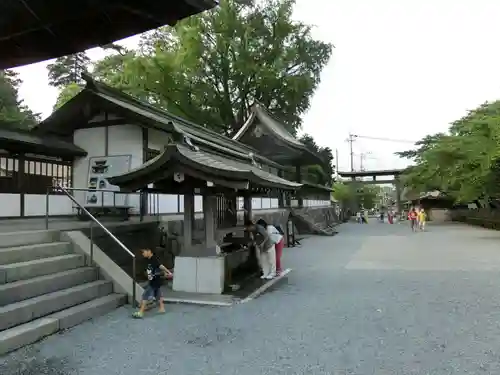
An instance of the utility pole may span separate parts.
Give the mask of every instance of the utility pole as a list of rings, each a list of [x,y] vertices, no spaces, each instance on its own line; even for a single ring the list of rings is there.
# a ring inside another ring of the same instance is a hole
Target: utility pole
[[[353,147],[353,143],[357,137],[356,135],[350,134],[347,140],[348,144],[349,142],[350,150],[350,158],[351,172],[354,172],[354,158]]]

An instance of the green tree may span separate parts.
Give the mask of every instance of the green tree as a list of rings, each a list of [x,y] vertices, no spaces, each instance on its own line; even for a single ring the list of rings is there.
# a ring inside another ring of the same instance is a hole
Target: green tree
[[[344,207],[346,207],[352,204],[356,197],[355,191],[352,187],[352,185],[341,182],[335,182],[332,186],[333,194],[332,192],[332,197],[337,201]]]
[[[90,59],[85,52],[80,52],[78,53],[58,58],[52,63],[47,66],[48,72],[49,84],[59,88],[67,86],[73,83],[81,85],[84,83],[81,77],[82,73],[86,72],[90,63]]]
[[[358,187],[356,192],[359,204],[365,209],[370,210],[376,207],[376,206],[379,201],[380,186],[370,185],[363,185]]]
[[[340,182],[335,182],[332,187],[333,191],[332,196],[336,200],[344,207],[348,207],[355,211],[361,208],[361,207],[368,210],[374,208],[379,201],[379,195],[381,190],[380,186],[363,184],[360,180],[359,182],[352,182],[348,183]]]
[[[53,110],[55,110],[59,108],[74,97],[75,96],[82,90],[82,86],[81,86],[76,83],[70,83],[69,85],[62,87],[59,91],[58,96],[56,100],[56,103]]]
[[[467,113],[467,115],[452,123],[447,134],[438,134],[426,137],[418,143],[419,149],[399,153],[400,156],[407,157],[413,160],[415,164],[403,176],[403,180],[408,187],[422,191],[439,190],[460,201],[465,202],[480,199],[500,199],[500,101],[486,103]]]
[[[39,119],[39,115],[32,112],[23,102],[19,97],[18,91],[21,83],[18,73],[10,70],[0,71],[0,120],[1,126],[8,127],[14,129],[28,129],[35,124]]]
[[[97,77],[134,95],[166,109],[173,113],[212,128],[226,135],[231,135],[244,123],[254,100],[258,100],[282,120],[294,135],[301,124],[301,115],[309,108],[310,99],[320,80],[320,72],[330,58],[332,45],[313,39],[310,26],[291,19],[295,0],[264,0],[257,2],[240,2],[228,0],[221,0],[220,5],[212,11],[188,18],[178,23],[176,27],[164,27],[142,37],[139,51],[106,59],[96,64],[94,72]],[[115,68],[109,67],[112,60],[117,64]]]
[[[298,139],[310,149],[310,150],[319,155],[323,162],[320,165],[310,166],[307,169],[307,173],[309,178],[311,182],[327,186],[331,186],[334,172],[333,162],[334,158],[332,152],[332,150],[328,147],[321,147],[317,145],[312,136],[305,134]]]

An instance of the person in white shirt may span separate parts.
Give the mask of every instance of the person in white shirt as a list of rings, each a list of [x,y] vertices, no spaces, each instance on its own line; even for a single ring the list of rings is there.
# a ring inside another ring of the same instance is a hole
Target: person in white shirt
[[[276,227],[267,223],[264,219],[259,219],[256,223],[265,229],[269,237],[270,249],[262,254],[264,255],[262,265],[263,263],[264,274],[268,273],[267,274],[266,279],[271,279],[277,276],[277,259],[277,255],[276,245],[280,243],[283,239],[283,237]]]

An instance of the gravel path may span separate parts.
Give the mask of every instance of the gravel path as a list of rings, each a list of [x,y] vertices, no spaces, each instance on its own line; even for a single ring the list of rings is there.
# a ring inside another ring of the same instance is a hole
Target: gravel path
[[[500,299],[497,286],[500,273],[500,233],[456,225],[430,227],[428,233],[410,233],[406,225],[386,225],[371,223],[367,225],[343,224],[338,235],[332,238],[317,237],[305,241],[302,248],[286,249],[286,265],[294,268],[287,283],[249,303],[226,308],[215,308],[178,305],[168,305],[169,312],[162,316],[152,314],[141,322],[129,319],[130,310],[124,308],[0,359],[0,375],[116,375],[183,375],[336,374],[382,375],[389,374],[500,374]]]

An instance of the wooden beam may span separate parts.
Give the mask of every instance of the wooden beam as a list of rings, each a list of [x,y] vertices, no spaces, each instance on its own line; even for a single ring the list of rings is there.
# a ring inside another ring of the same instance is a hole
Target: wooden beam
[[[396,182],[396,180],[392,179],[394,180],[357,180],[351,181],[353,180],[347,181],[342,182],[349,185],[351,184],[368,185],[393,184],[397,183]]]

